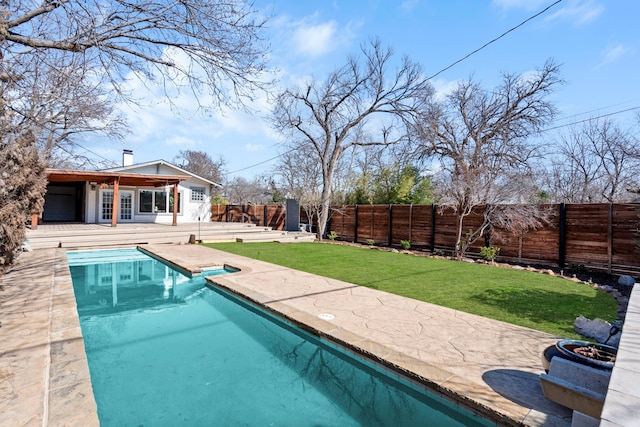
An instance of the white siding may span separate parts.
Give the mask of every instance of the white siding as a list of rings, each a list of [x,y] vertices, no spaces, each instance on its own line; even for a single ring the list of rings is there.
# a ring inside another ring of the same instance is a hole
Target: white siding
[[[178,187],[181,201],[181,210],[177,217],[177,223],[197,222],[199,217],[201,222],[208,222],[211,218],[211,184],[207,181],[193,176],[190,180],[181,182]],[[173,220],[173,213],[167,208],[167,212],[158,213],[148,212],[140,212],[140,190],[161,191],[166,191],[168,195],[173,193],[173,185],[164,187],[125,187],[134,192],[133,201],[134,205],[133,216],[133,221],[141,223],[166,223],[171,224]],[[163,163],[153,163],[144,165],[122,168],[115,168],[124,173],[133,173],[149,175],[186,175],[179,169]],[[93,191],[90,186],[87,182],[85,204],[86,214],[85,219],[87,223],[93,223],[100,222],[100,190],[98,185]],[[192,200],[192,188],[199,188],[204,190],[204,197],[200,200]],[[109,185],[109,189],[114,188]]]

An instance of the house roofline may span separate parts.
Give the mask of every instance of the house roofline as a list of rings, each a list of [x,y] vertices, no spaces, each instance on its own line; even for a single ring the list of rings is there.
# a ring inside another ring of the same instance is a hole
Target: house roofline
[[[144,167],[154,165],[163,165],[168,166],[177,170],[184,174],[191,176],[206,182],[209,184],[219,188],[224,187],[220,184],[215,182],[201,176],[188,171],[170,162],[168,162],[162,159],[158,160],[140,163],[136,163],[128,166],[123,166],[111,168],[104,169],[101,171],[108,172],[119,172],[128,170],[133,168]]]

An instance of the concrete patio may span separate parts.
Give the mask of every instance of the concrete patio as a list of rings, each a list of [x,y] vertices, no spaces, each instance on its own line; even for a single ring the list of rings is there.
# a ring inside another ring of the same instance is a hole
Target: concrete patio
[[[62,223],[46,223],[27,231],[27,239],[32,249],[55,248],[75,248],[91,246],[130,245],[157,243],[187,243],[191,237],[207,242],[232,241],[275,241],[284,242],[311,241],[315,240],[315,234],[303,232],[290,232],[275,230],[267,226],[259,226],[252,223],[230,222],[203,222],[199,223],[184,223],[174,226],[169,224],[151,223],[119,223],[115,228],[108,224]]]
[[[572,412],[543,398],[538,378],[542,370],[540,357],[543,349],[558,339],[551,335],[354,285],[301,272],[194,245],[148,244],[141,248],[195,273],[204,267],[226,264],[241,269],[239,273],[211,278],[216,284],[337,341],[386,365],[395,367],[438,393],[454,399],[502,425],[569,426]],[[49,425],[86,426],[99,425],[66,257],[66,249],[45,249],[21,254],[15,266],[0,279],[0,337],[0,425]],[[638,425],[633,423],[640,418],[640,396],[636,386],[640,379],[640,327],[640,292],[633,292],[618,356],[605,405],[602,425],[609,427]],[[321,320],[319,314],[333,314],[333,320]]]

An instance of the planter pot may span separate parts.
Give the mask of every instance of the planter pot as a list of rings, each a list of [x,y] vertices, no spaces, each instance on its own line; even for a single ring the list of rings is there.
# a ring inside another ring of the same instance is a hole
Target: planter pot
[[[560,340],[555,345],[547,347],[543,352],[542,359],[544,369],[548,372],[550,362],[553,357],[560,357],[581,364],[601,369],[610,370],[613,368],[617,352],[617,348],[611,346],[580,340]]]

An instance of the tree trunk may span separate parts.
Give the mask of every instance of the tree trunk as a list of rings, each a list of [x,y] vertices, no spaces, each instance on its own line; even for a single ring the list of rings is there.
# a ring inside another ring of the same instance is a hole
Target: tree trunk
[[[462,237],[463,223],[464,216],[459,214],[457,217],[458,223],[456,240],[455,249],[455,256],[458,260],[459,259],[463,256],[462,241]]]
[[[317,232],[319,241],[323,239],[327,224],[329,219],[332,182],[331,176],[325,175],[323,178],[323,186],[321,198],[321,207],[319,216],[318,221],[318,228]]]

